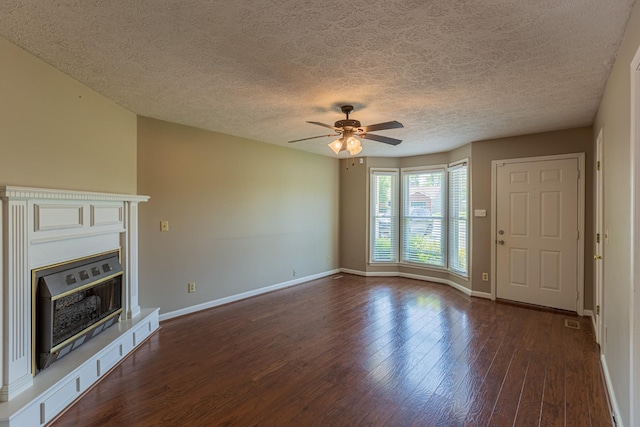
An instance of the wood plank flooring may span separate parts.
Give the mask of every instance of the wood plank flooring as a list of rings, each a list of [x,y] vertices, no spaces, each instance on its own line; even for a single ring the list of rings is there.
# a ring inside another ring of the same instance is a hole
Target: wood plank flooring
[[[51,426],[480,426],[612,426],[598,359],[598,350],[589,320],[563,313],[538,310],[469,297],[447,286],[400,278],[365,278],[346,274],[337,279],[326,278],[161,323],[162,329],[63,414]],[[581,330],[571,329],[564,326],[566,318],[580,321]]]

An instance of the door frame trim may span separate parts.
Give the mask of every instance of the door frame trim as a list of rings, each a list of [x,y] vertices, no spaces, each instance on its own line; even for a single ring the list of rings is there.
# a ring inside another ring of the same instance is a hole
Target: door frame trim
[[[631,234],[630,251],[631,264],[630,275],[630,375],[630,418],[631,424],[640,422],[640,411],[636,406],[640,400],[640,366],[635,362],[640,361],[640,313],[636,312],[640,309],[640,256],[640,236],[636,235],[640,229],[640,198],[638,194],[640,190],[640,124],[638,118],[640,114],[640,48],[638,48],[630,65],[630,149],[630,192],[631,196],[630,207],[631,213],[630,230]]]
[[[595,153],[596,167],[594,173],[594,198],[593,202],[594,208],[594,238],[593,242],[594,254],[602,256],[601,260],[594,260],[593,267],[594,302],[592,320],[596,337],[596,341],[600,346],[600,354],[603,354],[604,350],[604,267],[605,262],[604,255],[604,241],[605,237],[604,228],[604,169],[605,165],[604,160],[604,128],[600,128],[596,138],[596,146]],[[596,234],[600,230],[600,242],[598,245]],[[597,315],[597,307],[599,303],[601,312]],[[601,162],[598,170],[597,162]]]
[[[579,233],[577,251],[577,289],[578,293],[577,304],[577,315],[584,316],[584,244],[585,228],[584,224],[585,214],[585,153],[569,153],[565,154],[496,160],[493,160],[491,164],[491,299],[496,300],[496,275],[497,269],[496,265],[497,259],[496,255],[497,247],[495,238],[497,230],[497,169],[498,165],[528,162],[554,160],[577,159],[579,171],[578,182],[578,229]]]

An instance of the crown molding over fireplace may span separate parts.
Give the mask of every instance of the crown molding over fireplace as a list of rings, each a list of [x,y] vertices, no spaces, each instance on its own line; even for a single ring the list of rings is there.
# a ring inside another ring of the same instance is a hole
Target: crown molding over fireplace
[[[41,199],[70,200],[97,201],[112,201],[143,202],[148,201],[148,196],[108,193],[90,192],[83,191],[65,190],[12,186],[0,187],[0,197],[5,198],[9,198],[18,200]]]
[[[0,255],[0,276],[2,280],[2,330],[2,345],[0,402],[0,425],[43,425],[50,420],[158,328],[158,309],[141,309],[138,302],[138,203],[148,201],[148,196],[129,195],[10,186],[0,187],[0,217],[2,221]],[[32,270],[109,251],[119,251],[123,272],[123,315],[117,328],[85,345],[89,347],[55,363],[35,377],[34,362],[33,314],[35,286],[32,282]]]

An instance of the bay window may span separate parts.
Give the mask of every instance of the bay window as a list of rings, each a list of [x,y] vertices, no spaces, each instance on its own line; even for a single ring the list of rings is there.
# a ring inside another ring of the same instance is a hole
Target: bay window
[[[398,169],[372,169],[370,177],[371,192],[370,219],[370,263],[397,263],[399,257],[400,263],[445,269],[468,278],[468,166],[466,160],[450,165],[401,169],[401,191],[398,191]],[[398,213],[398,205],[402,209]]]

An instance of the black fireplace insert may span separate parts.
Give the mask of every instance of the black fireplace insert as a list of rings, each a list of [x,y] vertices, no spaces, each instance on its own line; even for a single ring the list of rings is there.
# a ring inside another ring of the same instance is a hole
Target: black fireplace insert
[[[56,266],[39,271],[34,278],[37,282],[35,335],[37,371],[42,370],[117,322],[122,309],[122,268],[118,259],[118,253],[105,254]]]

